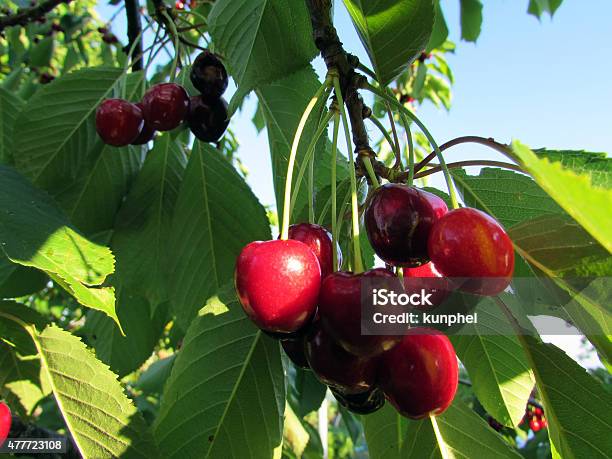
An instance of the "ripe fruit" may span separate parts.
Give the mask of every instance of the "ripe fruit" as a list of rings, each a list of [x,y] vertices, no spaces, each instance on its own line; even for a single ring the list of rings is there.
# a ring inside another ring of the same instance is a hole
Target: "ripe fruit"
[[[326,277],[323,281],[319,298],[319,313],[322,325],[337,341],[345,350],[357,356],[367,357],[377,355],[393,347],[401,338],[396,336],[374,335],[361,335],[361,286],[363,278],[395,278],[394,274],[385,269],[377,268],[361,274],[355,274],[348,272],[335,272]]]
[[[293,224],[289,228],[289,239],[297,240],[307,244],[317,257],[321,268],[322,280],[337,269],[333,264],[333,244],[331,234],[323,227],[319,225],[307,223]],[[341,265],[342,257],[339,246],[337,246],[338,260],[338,265]]]
[[[404,285],[407,290],[417,291],[421,288],[425,288],[427,292],[432,294],[430,301],[433,305],[428,307],[418,307],[422,310],[431,310],[443,303],[445,299],[449,296],[453,289],[452,283],[441,274],[431,262],[430,262],[414,268],[405,268],[403,272],[404,278]]]
[[[529,425],[531,430],[535,432],[538,432],[540,429],[541,431],[541,425],[539,420],[535,418],[532,418]]]
[[[187,116],[187,123],[192,133],[200,140],[207,142],[215,142],[219,140],[227,128],[229,123],[227,108],[227,102],[221,98],[208,102],[201,96],[195,96],[190,98],[190,105],[189,112]]]
[[[382,355],[380,369],[380,385],[389,401],[402,415],[415,419],[441,414],[451,403],[455,395],[458,384],[458,366],[455,351],[449,339],[444,335],[434,330],[422,328],[414,329],[403,338],[401,342],[388,352]]]
[[[304,336],[299,336],[285,339],[281,339],[281,345],[285,353],[289,358],[297,367],[305,369],[309,369],[308,361],[307,361],[305,353],[305,349]]]
[[[437,222],[432,229],[428,243],[428,251],[432,261],[440,272],[446,276],[460,278],[470,278],[462,281],[461,290],[482,295],[495,295],[501,292],[509,285],[514,269],[514,252],[511,240],[498,222],[485,213],[473,208],[461,208],[450,211]]]
[[[428,261],[427,242],[432,225],[448,211],[447,207],[442,199],[428,192],[404,185],[389,183],[376,189],[366,209],[364,219],[368,238],[375,252],[383,261],[394,266],[409,267],[418,266]]]
[[[124,146],[129,144],[135,140],[139,135],[143,126],[143,113],[139,107],[127,101],[120,99],[107,99],[100,104],[96,111],[96,131],[103,141],[107,144],[115,146]]]
[[[378,360],[370,358],[363,358],[347,353],[317,322],[306,338],[305,344],[306,357],[312,370],[321,382],[340,391],[345,394],[352,394],[361,393],[372,390],[375,386]]]
[[[168,131],[174,129],[180,125],[187,115],[189,108],[189,96],[183,87],[174,83],[162,83],[154,86],[147,91],[143,97],[142,103],[144,119],[151,128],[161,131]]]
[[[142,127],[141,132],[135,140],[130,143],[133,145],[142,145],[147,143],[155,138],[156,131],[153,129],[145,122]],[[139,103],[134,104],[142,110],[142,105]]]
[[[2,445],[8,436],[10,431],[12,420],[11,413],[9,407],[4,403],[0,403],[0,446]]]
[[[345,394],[338,390],[333,388],[330,389],[339,404],[340,404],[352,412],[363,415],[372,413],[380,409],[384,405],[385,401],[384,393],[380,389],[376,388],[366,392],[357,394]]]
[[[217,55],[207,50],[198,55],[193,64],[190,75],[190,79],[193,85],[202,95],[206,100],[210,101],[220,98],[227,88],[228,84],[228,76],[225,67]]]
[[[239,299],[246,313],[261,329],[272,332],[285,333],[295,332],[308,322],[314,313],[321,282],[321,275],[318,260],[309,247],[301,242],[292,240],[275,240],[271,241],[256,241],[249,244],[242,250],[236,262],[235,283]]]

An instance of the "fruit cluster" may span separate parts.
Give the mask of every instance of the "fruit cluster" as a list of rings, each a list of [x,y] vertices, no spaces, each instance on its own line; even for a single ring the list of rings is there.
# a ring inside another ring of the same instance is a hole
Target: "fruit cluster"
[[[206,142],[217,142],[229,125],[227,103],[221,96],[228,86],[228,76],[224,65],[216,55],[208,51],[203,51],[196,59],[191,69],[190,78],[193,86],[201,93],[190,98],[187,92],[181,85],[174,83],[161,83],[150,88],[139,103],[134,103],[121,99],[107,99],[101,103],[96,112],[96,129],[98,134],[105,143],[113,146],[140,145],[145,144],[154,138],[156,131],[169,131],[179,127],[184,121],[196,138]]]
[[[528,403],[522,423],[528,423],[530,428],[533,432],[537,432],[545,428],[548,426],[546,417],[545,417],[543,408],[541,406],[537,406],[531,403]]]

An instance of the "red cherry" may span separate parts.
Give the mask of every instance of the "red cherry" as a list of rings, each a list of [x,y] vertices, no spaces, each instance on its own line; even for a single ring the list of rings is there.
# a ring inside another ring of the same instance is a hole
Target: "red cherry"
[[[305,369],[309,369],[308,361],[307,361],[305,353],[305,349],[304,336],[298,336],[298,337],[286,339],[281,339],[281,345],[285,353],[289,358],[297,367]]]
[[[154,139],[156,131],[153,129],[145,122],[138,137],[130,143],[133,145],[141,145],[145,144]],[[135,105],[142,110],[142,103],[136,103]]]
[[[543,430],[543,428],[547,428],[548,425],[547,422],[546,418],[542,418],[540,421],[540,426]]]
[[[148,125],[152,128],[161,131],[168,131],[174,129],[180,125],[187,116],[189,107],[189,96],[183,87],[174,83],[162,83],[154,86],[147,91],[143,97],[142,103],[144,118]]]
[[[140,108],[130,102],[120,99],[107,99],[100,104],[96,111],[96,131],[103,141],[107,144],[115,146],[124,146],[129,144],[139,136],[143,126],[143,114]]]
[[[319,298],[319,308],[318,312],[323,326],[338,342],[344,349],[355,355],[363,357],[377,355],[393,347],[401,338],[396,336],[374,335],[361,335],[361,287],[363,278],[372,277],[395,278],[394,274],[385,269],[378,268],[361,274],[355,274],[348,272],[335,272],[326,277],[323,281]]]
[[[322,279],[324,279],[338,268],[333,265],[333,245],[331,233],[323,227],[319,225],[307,223],[293,224],[289,228],[289,239],[297,240],[302,242],[309,246],[316,256],[319,261],[321,269]],[[341,265],[342,255],[337,244],[338,266]]]
[[[295,332],[308,322],[314,313],[321,282],[320,268],[317,258],[306,244],[293,240],[253,241],[243,249],[237,260],[235,274],[235,285],[241,303],[247,315],[261,328],[269,332],[288,333]]]
[[[406,185],[389,183],[376,189],[366,209],[364,219],[368,238],[376,254],[385,262],[392,265],[406,267],[417,266],[429,261],[427,250],[427,241],[432,225],[449,210],[443,200],[435,195]]]
[[[450,211],[433,226],[428,243],[429,254],[437,269],[447,277],[468,278],[461,286],[461,290],[482,295],[496,295],[505,289],[510,283],[514,268],[514,252],[512,242],[505,231],[497,221],[485,213],[473,208],[461,208]]]
[[[407,290],[411,290],[418,291],[419,288],[425,288],[428,293],[432,293],[430,301],[434,306],[425,307],[421,307],[422,310],[430,310],[441,304],[450,294],[454,289],[452,283],[443,276],[431,262],[430,262],[414,268],[404,268],[403,272],[404,278],[404,285]],[[413,280],[418,278],[418,281]]]
[[[12,420],[11,413],[9,407],[4,403],[0,403],[0,447],[4,443],[9,434],[11,426]]]
[[[534,412],[537,416],[542,416],[543,414],[543,412],[542,408],[538,407],[535,407]]]
[[[534,418],[530,421],[530,429],[535,432],[538,432],[542,427],[540,423],[541,422]]]
[[[458,384],[458,366],[455,351],[450,341],[446,336],[435,330],[421,328],[412,330],[404,337],[400,343],[382,356],[380,368],[380,385],[389,401],[402,415],[415,419],[425,418],[431,414],[437,415],[446,410],[454,398]]]
[[[347,352],[317,322],[307,337],[305,348],[307,360],[312,370],[320,381],[346,394],[354,394],[369,391],[375,387],[377,372],[378,360],[371,358],[358,357]]]

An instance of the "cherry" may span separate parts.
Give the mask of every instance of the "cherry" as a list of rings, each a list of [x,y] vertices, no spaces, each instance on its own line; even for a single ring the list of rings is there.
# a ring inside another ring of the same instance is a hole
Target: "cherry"
[[[449,212],[434,224],[428,242],[428,252],[437,269],[447,277],[468,278],[461,286],[462,290],[472,293],[483,295],[496,295],[505,289],[510,283],[514,268],[514,252],[512,242],[500,224],[490,216],[479,210],[471,208],[459,208]]]
[[[197,56],[191,69],[190,78],[193,85],[202,95],[206,100],[211,101],[220,98],[227,88],[228,84],[228,75],[225,67],[217,55],[207,50],[205,50]]]
[[[418,267],[410,268],[404,268],[403,272],[404,278],[404,284],[407,289],[418,290],[418,288],[425,288],[427,292],[432,294],[430,301],[434,306],[422,307],[418,309],[427,310],[431,310],[444,302],[454,288],[451,282],[444,277],[430,261]],[[409,280],[407,279],[419,279],[419,281]]]
[[[322,279],[324,279],[338,268],[333,265],[333,245],[331,233],[326,229],[319,225],[307,223],[293,224],[289,228],[289,239],[297,240],[307,244],[317,257],[321,268]],[[341,265],[342,256],[338,245],[337,244],[338,265]]]
[[[401,184],[390,183],[377,188],[367,206],[364,217],[367,234],[370,242],[375,252],[383,261],[394,266],[411,267],[418,266],[429,261],[427,250],[427,241],[432,225],[449,210],[443,200],[437,196],[419,189]]]
[[[222,98],[208,102],[201,96],[195,96],[190,98],[190,106],[187,121],[189,127],[194,136],[205,142],[215,142],[219,140],[229,125],[227,102]]]
[[[369,391],[357,394],[346,394],[332,387],[330,389],[339,404],[343,406],[352,412],[363,415],[372,413],[378,410],[384,406],[385,400],[384,394],[380,389],[376,388]]]
[[[355,274],[348,272],[335,272],[326,277],[323,281],[319,298],[319,313],[322,325],[338,342],[345,350],[355,355],[364,357],[376,355],[390,349],[399,341],[401,337],[380,335],[361,335],[361,283],[364,278],[396,278],[393,273],[385,269],[377,268],[361,274]]]
[[[285,353],[294,364],[298,367],[304,369],[309,369],[308,361],[307,361],[305,353],[305,345],[303,336],[298,336],[285,339],[281,339],[281,345]]]
[[[140,133],[136,139],[130,143],[133,145],[141,145],[145,144],[154,139],[156,131],[149,126],[145,121]],[[142,106],[141,103],[134,104],[142,110]]]
[[[305,344],[306,357],[312,370],[321,382],[340,391],[345,394],[353,394],[366,392],[374,389],[377,375],[378,359],[358,357],[345,351],[321,325],[318,321],[307,336]]]
[[[263,330],[281,333],[292,333],[303,327],[314,314],[321,281],[320,267],[317,258],[306,244],[293,240],[274,240],[270,241],[255,241],[245,246],[237,259],[235,273],[235,284],[239,299],[247,315]]]
[[[151,128],[161,131],[168,131],[174,129],[180,125],[187,115],[189,110],[189,96],[183,87],[175,83],[162,83],[154,86],[147,91],[143,97],[141,104],[143,108],[144,119]]]
[[[425,418],[431,414],[437,415],[446,410],[454,398],[458,384],[458,366],[455,351],[449,339],[443,334],[432,329],[416,328],[403,337],[402,341],[381,357],[380,374],[380,385],[389,401],[402,415],[415,419]]]
[[[535,432],[538,432],[540,429],[541,431],[541,427],[540,420],[539,422],[536,418],[532,418],[529,425],[531,430]]]
[[[135,140],[139,135],[143,126],[143,115],[141,109],[136,105],[121,99],[107,99],[100,104],[96,111],[96,131],[103,141],[107,144],[115,146],[124,146],[129,144]]]
[[[4,403],[0,403],[0,446],[2,445],[8,436],[10,431],[12,420],[11,413],[9,407]]]

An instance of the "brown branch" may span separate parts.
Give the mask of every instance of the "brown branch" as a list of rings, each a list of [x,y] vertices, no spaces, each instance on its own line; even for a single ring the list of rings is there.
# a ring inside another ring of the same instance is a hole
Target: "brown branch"
[[[365,77],[355,72],[358,62],[357,58],[347,53],[344,49],[332,21],[332,0],[305,0],[310,13],[314,40],[328,69],[334,69],[338,72],[340,84],[351,125],[352,135],[356,153],[374,155],[370,145],[363,117],[365,112],[363,100],[357,91]]]
[[[524,172],[522,168],[514,164],[489,160],[468,160],[446,164],[448,169],[465,167],[470,166],[483,166],[498,167],[513,170],[519,172]],[[440,172],[444,169],[439,165],[436,166],[424,171],[418,173],[413,176],[416,179],[420,178]],[[408,176],[407,172],[396,176],[397,179],[404,182]]]
[[[141,34],[142,28],[140,18],[139,4],[138,0],[125,0],[125,6],[128,30],[127,31],[128,39],[127,52],[133,49],[131,56],[127,57],[132,59],[132,70],[135,71],[142,70],[143,66],[143,42]]]
[[[44,16],[57,6],[63,3],[67,3],[70,1],[62,0],[46,0],[32,7],[19,9],[16,14],[1,16],[0,19],[0,32],[4,30],[7,27],[18,25],[24,26],[28,23]]]

